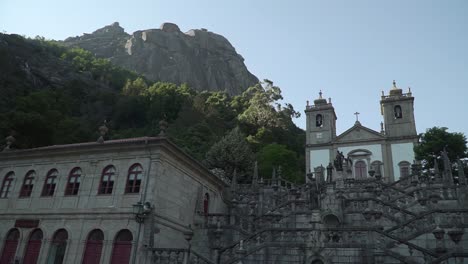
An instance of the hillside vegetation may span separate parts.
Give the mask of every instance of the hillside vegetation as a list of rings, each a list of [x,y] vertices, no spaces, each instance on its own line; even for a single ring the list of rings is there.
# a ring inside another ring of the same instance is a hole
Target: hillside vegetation
[[[108,138],[113,139],[143,136],[153,136],[159,133],[159,121],[164,119],[169,123],[168,136],[187,152],[211,168],[222,168],[229,177],[236,171],[241,179],[251,173],[254,161],[259,160],[260,176],[269,177],[273,166],[282,166],[283,176],[293,181],[303,179],[303,153],[304,131],[295,126],[291,119],[299,115],[290,104],[281,104],[281,90],[268,80],[253,86],[238,96],[231,96],[223,92],[198,92],[185,85],[178,85],[162,82],[152,82],[137,74],[112,65],[108,60],[94,57],[90,52],[77,48],[69,49],[41,38],[25,39],[16,35],[0,35],[0,87],[2,95],[0,99],[0,135],[15,134],[15,148],[31,148],[49,145],[93,141],[98,138],[97,128],[106,120],[109,131]]]

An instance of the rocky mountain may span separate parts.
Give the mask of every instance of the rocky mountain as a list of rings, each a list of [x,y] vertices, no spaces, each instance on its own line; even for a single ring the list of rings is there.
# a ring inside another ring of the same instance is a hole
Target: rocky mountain
[[[77,46],[87,50],[99,57],[108,58],[115,64],[143,75],[149,79],[155,81],[171,82],[176,84],[187,83],[196,90],[225,91],[232,95],[237,95],[258,82],[257,77],[250,73],[244,63],[244,59],[235,49],[226,38],[218,34],[212,33],[205,29],[193,29],[183,34],[176,24],[168,23],[163,23],[159,29],[152,29],[137,31],[129,36],[117,22],[83,36],[67,38],[63,43],[68,46]]]

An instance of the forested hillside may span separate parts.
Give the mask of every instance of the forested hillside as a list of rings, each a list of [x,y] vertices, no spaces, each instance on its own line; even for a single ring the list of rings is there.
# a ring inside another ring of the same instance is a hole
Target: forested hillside
[[[108,137],[112,139],[143,136],[153,136],[159,133],[159,121],[164,119],[169,123],[168,136],[187,152],[211,168],[223,168],[230,177],[235,171],[241,179],[252,169],[255,159],[259,162],[260,176],[269,177],[273,166],[281,166],[283,176],[293,180],[302,180],[304,157],[304,131],[296,127],[292,121],[298,114],[290,104],[280,104],[281,90],[268,80],[249,88],[239,96],[231,96],[223,92],[198,92],[185,85],[149,81],[135,73],[114,66],[107,60],[94,57],[90,52],[78,48],[70,49],[40,38],[26,39],[17,35],[0,35],[0,135],[13,134],[16,139],[14,148],[30,148],[48,145],[92,141],[98,138],[97,128],[106,120],[109,131]]]

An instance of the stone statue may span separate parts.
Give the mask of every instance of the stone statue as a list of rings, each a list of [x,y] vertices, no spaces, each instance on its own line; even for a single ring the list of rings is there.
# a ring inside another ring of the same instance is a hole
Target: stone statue
[[[326,169],[327,169],[327,180],[326,178],[327,183],[331,183],[332,181],[333,167],[331,162],[330,162]]]
[[[334,162],[335,169],[338,171],[342,171],[343,170],[343,166],[344,156],[342,152],[338,151],[337,150],[337,154],[335,159]]]

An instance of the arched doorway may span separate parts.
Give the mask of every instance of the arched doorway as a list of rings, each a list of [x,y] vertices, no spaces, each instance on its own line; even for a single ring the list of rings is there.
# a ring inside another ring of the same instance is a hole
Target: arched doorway
[[[39,229],[34,229],[36,230],[33,230],[29,238],[23,260],[23,263],[34,264],[36,264],[38,260],[41,248],[43,236],[43,232]]]
[[[19,240],[20,233],[19,233],[18,229],[14,228],[9,231],[5,239],[5,241],[1,257],[0,258],[0,263],[11,263],[13,260],[15,256]]]
[[[338,227],[340,223],[340,221],[338,217],[336,215],[332,214],[328,214],[324,216],[322,220],[325,226],[328,227]]]
[[[365,162],[361,160],[355,163],[355,178],[358,179],[363,179],[367,177],[367,166]]]
[[[130,259],[132,246],[132,242],[133,238],[132,234],[129,230],[125,229],[120,231],[119,231],[115,238],[113,248],[111,260],[111,264],[126,264],[130,263]]]
[[[66,230],[64,229],[59,229],[54,235],[52,240],[50,249],[48,259],[46,263],[49,264],[62,264],[64,259],[67,243],[68,238],[68,234]]]
[[[88,236],[86,243],[82,264],[99,264],[100,262],[102,250],[103,245],[104,235],[102,231],[98,229],[94,229],[96,230],[92,230]]]

